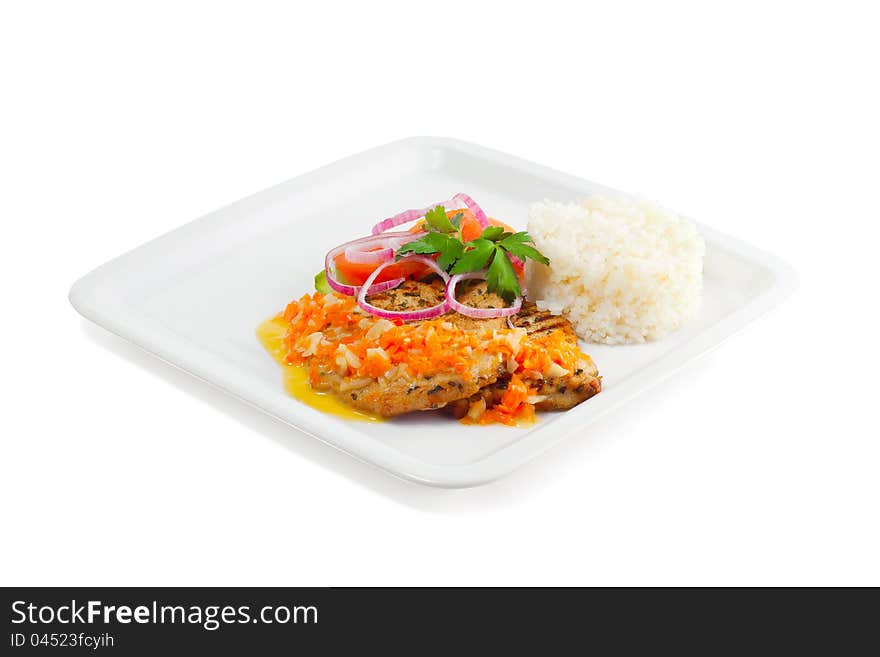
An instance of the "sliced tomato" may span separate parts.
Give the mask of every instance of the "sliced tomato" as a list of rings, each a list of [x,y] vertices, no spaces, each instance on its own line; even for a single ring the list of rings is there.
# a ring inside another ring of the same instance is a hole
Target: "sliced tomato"
[[[477,221],[473,214],[464,210],[465,214],[462,221],[461,230],[463,241],[471,241],[478,238],[484,230]],[[490,225],[501,227],[510,232],[515,232],[513,228],[501,221],[493,218],[489,218]]]
[[[347,260],[344,254],[341,254],[334,259],[337,273],[344,283],[358,286],[362,285],[377,267],[377,264],[367,264],[353,263]],[[425,265],[411,262],[403,262],[390,265],[377,275],[376,282],[381,282],[402,277],[422,278],[430,271]]]

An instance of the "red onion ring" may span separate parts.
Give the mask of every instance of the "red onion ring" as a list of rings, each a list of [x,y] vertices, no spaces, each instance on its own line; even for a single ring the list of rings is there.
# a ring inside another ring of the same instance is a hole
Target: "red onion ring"
[[[350,243],[345,250],[345,258],[350,262],[358,264],[378,264],[392,259],[396,250],[406,243],[428,234],[423,231],[414,233],[407,231],[400,231],[392,235],[388,233],[365,238],[367,241],[356,244]],[[365,247],[379,247],[374,250],[361,250]]]
[[[489,227],[490,223],[484,211],[471,197],[463,193],[458,193],[450,200],[438,202],[424,208],[407,210],[384,220],[376,224],[371,231],[374,235],[382,234],[394,227],[422,218],[431,210],[439,206],[444,206],[447,210],[454,209],[460,204],[468,208],[473,214],[479,225],[483,228]]]
[[[463,193],[458,193],[453,197],[453,201],[457,201],[462,203],[471,211],[479,225],[484,229],[490,225],[490,223],[487,216],[480,206],[469,196]]]
[[[394,254],[394,249],[388,247],[367,251],[361,251],[354,247],[350,247],[344,251],[345,259],[352,263],[359,264],[378,264],[392,259]]]
[[[367,312],[378,317],[408,321],[427,319],[447,313],[448,307],[446,299],[441,303],[429,308],[412,311],[392,311],[376,307],[366,301],[366,297],[371,294],[375,286],[372,285],[379,273],[392,262],[387,262],[382,264],[375,270],[371,274],[359,291],[357,297],[357,302],[360,307]],[[415,255],[402,258],[398,262],[418,262],[428,266],[441,276],[447,284],[450,280],[448,275],[434,260],[423,256]]]
[[[325,256],[325,273],[328,285],[336,292],[349,296],[356,296],[360,290],[359,286],[350,285],[339,282],[336,278],[334,272],[334,259],[348,249],[373,243],[390,238],[411,240],[420,237],[421,233],[411,233],[407,231],[398,231],[400,232],[386,234],[379,238],[374,235],[351,241],[331,249]],[[368,291],[369,294],[374,294],[395,288],[403,282],[404,278],[398,278],[373,285]]]
[[[453,275],[446,286],[446,302],[451,309],[463,315],[477,319],[484,319],[513,316],[520,311],[522,304],[522,296],[517,296],[511,306],[503,308],[477,308],[465,305],[455,299],[455,288],[460,281],[476,279],[485,280],[486,271]]]
[[[326,277],[328,285],[335,291],[346,296],[356,296],[359,292],[360,286],[353,286],[341,283],[328,274]],[[373,285],[369,290],[369,294],[377,294],[395,288],[405,281],[403,277],[394,279]]]
[[[413,209],[407,210],[384,220],[378,223],[373,227],[371,232],[375,235],[382,234],[394,227],[416,220],[425,216],[431,210],[440,205],[446,206],[447,204],[451,205],[454,201],[450,200],[435,203],[422,209]]]

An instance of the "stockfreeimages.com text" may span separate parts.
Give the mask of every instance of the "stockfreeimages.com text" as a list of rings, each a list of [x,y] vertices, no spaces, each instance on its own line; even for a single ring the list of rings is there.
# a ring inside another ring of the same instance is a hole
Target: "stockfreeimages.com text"
[[[316,624],[318,620],[318,608],[311,605],[265,606],[253,613],[251,606],[191,605],[165,605],[154,601],[149,605],[112,605],[93,600],[82,603],[72,600],[69,604],[55,605],[39,605],[19,600],[12,603],[12,624],[73,624],[112,623],[127,624],[133,623],[146,624],[197,624],[210,631],[216,630],[224,624],[262,623],[267,624]]]

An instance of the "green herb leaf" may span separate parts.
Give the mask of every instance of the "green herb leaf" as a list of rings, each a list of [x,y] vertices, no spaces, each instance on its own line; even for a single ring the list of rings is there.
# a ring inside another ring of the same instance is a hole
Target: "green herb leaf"
[[[327,281],[326,275],[326,271],[322,269],[319,273],[314,276],[314,282],[316,291],[323,294],[328,294],[332,292],[332,290],[329,285]]]
[[[487,226],[483,231],[480,237],[494,242],[499,240],[502,236],[504,232],[503,228],[499,226]]]
[[[456,231],[456,227],[451,223],[447,215],[444,207],[441,205],[432,209],[425,214],[426,223],[430,229],[442,233],[451,233]]]
[[[500,247],[504,249],[508,252],[523,259],[528,258],[532,259],[545,265],[549,265],[549,260],[535,248],[525,242],[533,242],[532,238],[526,232],[519,232],[503,239],[498,243]]]
[[[541,263],[545,265],[549,265],[549,260],[535,248],[526,244],[519,243],[505,245],[503,244],[499,245],[510,253],[517,256],[522,259],[529,258]]]
[[[487,272],[487,291],[496,293],[500,296],[508,303],[512,302],[514,298],[521,295],[521,291],[515,271],[507,254],[502,248],[496,246],[494,249],[495,253]]]
[[[535,243],[531,237],[526,231],[521,231],[516,233],[510,234],[502,239],[504,241],[509,243],[522,242]]]
[[[396,260],[399,260],[407,255],[416,254],[432,254],[438,251],[437,247],[428,243],[425,239],[420,239],[408,243],[402,246],[396,253]]]
[[[453,225],[456,230],[460,230],[462,220],[464,216],[463,212],[458,212],[450,219],[450,223]]]
[[[431,232],[418,239],[409,242],[400,247],[396,253],[396,260],[408,254],[431,254],[441,252],[446,245],[449,238],[445,235],[440,233]]]
[[[462,254],[464,249],[464,244],[459,240],[453,237],[449,236],[446,246],[440,251],[440,255],[437,260],[437,264],[441,269],[448,270],[459,258]]]
[[[464,251],[457,260],[451,270],[452,274],[466,273],[481,270],[487,265],[495,249],[494,243],[485,239],[479,238],[465,244],[471,250]]]
[[[396,256],[398,260],[408,254],[420,254],[425,255],[439,253],[438,265],[445,270],[456,261],[464,249],[464,245],[455,236],[435,232],[431,232],[423,237],[405,244],[397,251]]]

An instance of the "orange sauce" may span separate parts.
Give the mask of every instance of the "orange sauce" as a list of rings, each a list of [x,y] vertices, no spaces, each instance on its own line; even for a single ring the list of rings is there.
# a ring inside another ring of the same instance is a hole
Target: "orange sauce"
[[[308,373],[304,365],[292,366],[285,362],[286,351],[284,341],[288,326],[279,316],[263,322],[257,329],[257,339],[282,368],[285,390],[294,398],[318,410],[344,419],[374,422],[384,421],[383,417],[353,408],[341,400],[332,393],[315,390],[309,382]]]

